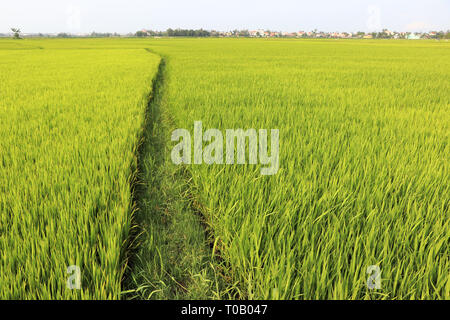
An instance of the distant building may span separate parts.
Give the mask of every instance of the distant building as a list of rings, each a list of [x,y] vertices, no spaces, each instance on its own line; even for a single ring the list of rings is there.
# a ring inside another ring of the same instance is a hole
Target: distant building
[[[253,31],[249,31],[250,36],[253,37],[264,37],[266,36],[266,32],[263,30],[251,30]]]
[[[410,34],[410,36],[409,34],[407,39],[412,40],[416,40],[420,39],[420,36],[413,33]]]

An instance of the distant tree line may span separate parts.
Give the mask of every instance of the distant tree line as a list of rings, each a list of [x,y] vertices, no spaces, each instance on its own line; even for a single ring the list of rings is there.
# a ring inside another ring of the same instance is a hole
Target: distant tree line
[[[190,29],[172,29],[170,28],[165,31],[151,31],[153,30],[145,31],[139,31],[134,34],[138,37],[157,36],[158,36],[165,37],[163,36],[174,37],[209,37],[214,36],[214,32],[201,29],[196,30]]]
[[[402,37],[405,38],[409,36],[411,34],[416,34],[420,37],[424,39],[436,39],[440,40],[445,39],[450,39],[450,29],[446,32],[442,31],[438,31],[422,33],[418,33],[408,32],[404,33]],[[369,34],[375,39],[390,39],[394,37],[394,35],[386,32],[387,30],[385,29],[381,32],[373,32]]]
[[[119,37],[120,37],[120,34],[116,33],[105,33],[91,32],[90,34],[85,36],[85,37],[100,38]],[[61,38],[69,38],[80,37],[78,36],[73,34],[67,33],[58,33],[56,37]]]
[[[73,38],[86,37],[99,38],[122,37],[212,37],[286,37],[309,38],[329,38],[338,37],[334,33],[318,31],[317,29],[310,32],[287,33],[283,32],[261,31],[260,29],[255,36],[255,31],[250,32],[247,30],[236,30],[224,32],[220,31],[210,31],[202,29],[172,29],[170,28],[165,31],[142,30],[135,33],[130,33],[125,35],[121,35],[117,33],[106,33],[92,32],[89,34],[74,34],[62,32],[57,34],[56,37],[61,38]],[[362,38],[366,36],[370,36],[375,39],[406,39],[412,32],[391,32],[385,29],[381,32],[366,33],[362,31],[355,33],[341,33],[341,37],[348,38]],[[450,30],[446,31],[434,31],[422,33],[415,33],[415,35],[423,39],[435,39],[439,40],[446,39],[450,39]],[[11,28],[12,34],[14,39],[21,39],[21,30],[17,28]],[[55,37],[55,35],[38,33],[39,34],[29,34],[25,37]],[[0,37],[10,36],[8,34],[0,34]]]

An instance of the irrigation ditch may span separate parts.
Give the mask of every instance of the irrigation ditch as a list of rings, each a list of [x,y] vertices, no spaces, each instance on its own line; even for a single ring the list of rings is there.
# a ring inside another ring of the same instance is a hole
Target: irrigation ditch
[[[184,167],[171,164],[169,147],[171,132],[174,128],[173,120],[167,106],[166,92],[167,82],[166,63],[169,58],[162,56],[158,71],[153,81],[152,89],[147,108],[140,142],[136,152],[136,174],[131,184],[133,202],[132,226],[127,246],[122,259],[125,263],[121,299],[219,299],[223,297],[225,285],[222,274],[225,269],[221,260],[214,252],[213,246],[214,240],[193,193],[188,170]],[[155,54],[151,49],[147,49],[150,53]]]

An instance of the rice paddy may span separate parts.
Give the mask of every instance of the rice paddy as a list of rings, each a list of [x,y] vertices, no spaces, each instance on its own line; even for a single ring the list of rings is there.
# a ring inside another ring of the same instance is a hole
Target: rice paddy
[[[5,50],[0,43],[0,219],[0,299],[60,299],[64,298],[101,299],[119,298],[121,281],[125,265],[125,251],[130,230],[132,208],[130,183],[133,177],[135,165],[135,150],[139,139],[152,80],[157,70],[159,57],[140,50]],[[78,265],[82,271],[82,290],[67,290],[67,266]]]
[[[446,299],[450,298],[449,218],[450,46],[447,42],[420,41],[201,39],[134,39],[46,40],[0,41],[0,298],[105,299],[131,298],[334,299]],[[170,161],[172,131],[181,128],[194,132],[194,121],[202,121],[203,129],[279,129],[279,172],[263,177],[260,165],[175,164]],[[66,267],[79,264],[82,271],[82,290],[68,290]],[[367,288],[367,268],[376,265],[381,270],[381,289]],[[128,250],[133,228],[141,230],[134,250]],[[152,92],[152,81],[158,73],[159,92]],[[137,149],[142,135],[147,146]],[[136,172],[141,190],[135,191]],[[158,68],[162,57],[165,68]]]

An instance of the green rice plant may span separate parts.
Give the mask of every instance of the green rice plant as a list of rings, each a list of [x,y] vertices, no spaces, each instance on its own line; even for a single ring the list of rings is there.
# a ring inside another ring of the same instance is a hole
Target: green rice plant
[[[136,146],[143,122],[146,98],[160,59],[143,48],[165,57],[164,85],[157,99],[164,123],[154,121],[142,156],[144,193],[138,201],[145,210],[138,220],[145,231],[126,282],[132,295],[142,298],[224,297],[258,299],[450,299],[449,196],[450,52],[448,42],[408,41],[246,39],[58,39],[46,40],[0,41],[0,298],[118,298],[122,288],[120,282],[127,260],[126,249],[131,227],[131,181],[136,163]],[[178,167],[170,162],[170,128],[193,129],[194,121],[202,121],[204,129],[280,129],[280,169],[275,176],[260,176],[260,165],[190,165]],[[195,219],[189,217],[192,203],[201,211],[216,258],[213,275],[222,279],[211,281],[203,266],[201,238]],[[70,292],[65,286],[67,265],[81,266],[83,290]],[[370,289],[367,285],[369,266],[380,266],[381,289]],[[183,271],[203,281],[178,281]],[[182,294],[171,285],[193,290]],[[226,281],[225,288],[209,286]]]
[[[10,50],[10,45],[0,43],[0,299],[116,299],[120,297],[122,277],[126,261],[126,251],[132,216],[131,185],[136,165],[135,150],[142,132],[142,125],[152,81],[161,58],[143,50]],[[70,276],[66,269],[72,265],[79,266],[81,273],[81,290],[71,290],[66,287]],[[23,40],[26,49],[31,43]]]
[[[204,205],[203,214],[217,241],[216,250],[229,267],[224,275],[231,284],[238,283],[236,298],[260,299],[449,299],[449,273],[449,211],[450,177],[449,173],[450,75],[450,44],[425,41],[325,41],[220,39],[153,41],[155,51],[169,56],[167,71],[167,107],[172,112],[176,128],[185,128],[193,132],[194,121],[202,121],[204,129],[280,129],[280,170],[275,176],[260,176],[258,165],[187,165],[198,201]],[[381,290],[372,290],[367,287],[367,268],[374,264],[381,269]]]

